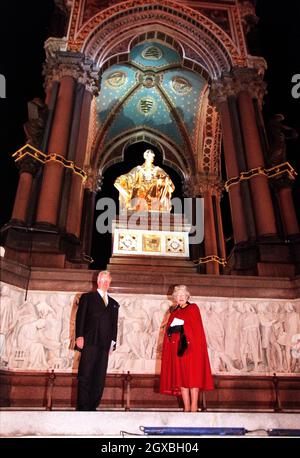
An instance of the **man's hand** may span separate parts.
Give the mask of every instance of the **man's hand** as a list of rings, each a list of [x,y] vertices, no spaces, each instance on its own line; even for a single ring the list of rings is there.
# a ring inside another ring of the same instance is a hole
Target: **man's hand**
[[[113,352],[114,351],[116,350],[116,342],[112,340],[109,352],[109,354],[110,356]]]
[[[84,337],[78,337],[76,340],[76,344],[79,349],[83,349],[84,345]]]

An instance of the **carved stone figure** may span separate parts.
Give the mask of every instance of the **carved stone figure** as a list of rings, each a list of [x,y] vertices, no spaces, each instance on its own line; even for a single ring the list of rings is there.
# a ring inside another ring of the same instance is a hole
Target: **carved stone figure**
[[[285,306],[286,315],[284,324],[285,334],[285,348],[287,367],[287,372],[293,372],[295,363],[294,359],[295,359],[291,350],[293,344],[293,340],[294,336],[297,336],[300,332],[300,319],[299,315],[295,310],[293,304],[287,303]]]
[[[243,366],[244,370],[248,370],[248,359],[254,363],[254,370],[259,372],[259,364],[262,360],[261,338],[259,324],[259,319],[255,310],[253,306],[249,303],[239,304],[238,309],[241,313],[240,322],[241,348],[241,354]]]
[[[232,360],[225,352],[225,337],[224,320],[222,316],[217,312],[218,308],[213,306],[217,305],[207,302],[204,306],[202,315],[203,319],[210,359],[214,372],[226,371],[230,371],[234,373],[239,372],[239,369],[235,368]],[[221,313],[223,314],[223,310],[220,308],[222,311]]]
[[[46,104],[39,98],[34,98],[32,101],[28,102],[28,121],[24,125],[24,130],[27,138],[27,142],[32,146],[39,148],[41,143],[46,123],[47,118],[48,108]]]
[[[286,125],[282,124],[282,121],[286,118],[281,114],[275,114],[270,120],[267,129],[268,130],[269,144],[270,150],[269,148],[270,159],[271,165],[274,166],[282,163],[287,160],[286,151],[286,140],[295,139],[299,136],[296,130]]]
[[[277,326],[278,320],[273,311],[269,309],[268,304],[266,303],[262,303],[258,305],[258,314],[260,322],[261,338],[262,347],[262,351],[265,351],[266,365],[269,368],[273,370],[278,369],[276,370],[283,371],[283,366],[282,353],[281,348],[277,340],[276,333]]]

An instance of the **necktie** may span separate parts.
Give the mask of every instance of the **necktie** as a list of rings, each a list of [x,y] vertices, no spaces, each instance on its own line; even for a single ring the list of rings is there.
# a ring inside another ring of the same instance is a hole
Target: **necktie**
[[[103,299],[106,306],[108,305],[108,299],[107,294],[104,294]]]

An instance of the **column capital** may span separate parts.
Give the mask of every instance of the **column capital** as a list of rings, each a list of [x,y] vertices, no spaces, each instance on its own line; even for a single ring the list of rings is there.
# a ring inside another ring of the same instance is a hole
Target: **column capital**
[[[85,183],[85,188],[90,190],[92,192],[96,192],[101,191],[103,179],[101,172],[91,167],[84,168],[87,175],[87,179]]]
[[[35,176],[38,171],[42,166],[42,163],[31,157],[27,155],[16,161],[16,165],[18,169],[20,174],[23,173],[29,173],[33,176]]]
[[[88,91],[95,95],[99,92],[99,72],[93,61],[89,59],[88,60],[84,54],[61,50],[62,44],[64,39],[57,43],[47,40],[47,58],[44,66],[43,73],[45,80],[45,87],[47,87],[55,81],[59,81],[64,77],[69,76],[75,79],[79,83],[83,84]]]
[[[62,38],[54,37],[49,37],[44,43],[44,48],[46,55],[46,61],[50,58],[55,58],[56,52],[60,51],[65,52],[67,51],[67,46],[68,42],[67,37],[60,37]]]
[[[270,183],[272,187],[275,191],[279,191],[280,189],[287,188],[292,188],[295,182],[295,179],[291,177],[288,173],[285,173],[279,176],[275,176],[270,178]]]
[[[197,176],[193,176],[190,182],[190,195],[197,196],[207,194],[213,195],[220,199],[224,190],[224,184],[219,176],[211,175],[205,175],[200,172]]]
[[[209,94],[209,99],[211,103],[217,107],[228,99],[229,96],[233,96],[237,93],[235,81],[232,75],[228,74],[223,74],[221,78],[212,82]]]
[[[195,197],[197,196],[195,186],[195,177],[193,176],[188,176],[186,180],[182,182],[183,196],[186,197]]]
[[[261,104],[266,91],[266,84],[257,68],[246,68],[234,67],[230,73],[224,73],[221,78],[212,82],[209,97],[212,103],[217,106],[226,101],[229,96],[235,96],[244,91],[248,92],[252,98],[257,98],[260,104]]]
[[[256,68],[237,68],[239,67],[233,69],[234,78],[236,82],[237,92],[248,92],[252,98],[256,98],[261,104],[267,88],[267,83],[263,81],[263,78]]]

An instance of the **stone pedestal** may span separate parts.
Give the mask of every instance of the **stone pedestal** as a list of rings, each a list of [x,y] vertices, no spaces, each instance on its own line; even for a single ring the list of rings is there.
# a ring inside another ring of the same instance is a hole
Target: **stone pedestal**
[[[50,225],[43,224],[31,226],[11,224],[4,227],[1,236],[2,245],[5,245],[5,259],[22,264],[30,268],[34,267],[49,268],[65,268],[84,269],[88,268],[89,261],[84,255],[81,241],[77,237],[67,234]]]
[[[234,275],[255,275],[271,277],[293,277],[295,274],[295,263],[291,251],[291,245],[274,238],[266,238],[258,241],[250,241],[236,245],[232,251],[228,259],[227,272]],[[282,263],[278,261],[282,259]]]
[[[150,213],[132,214],[120,215],[113,223],[113,257],[122,255],[131,256],[149,256],[189,258],[189,241],[188,236],[191,227],[182,215],[171,215],[167,213],[155,212],[148,212]]]

